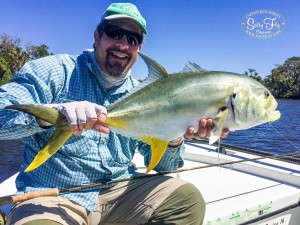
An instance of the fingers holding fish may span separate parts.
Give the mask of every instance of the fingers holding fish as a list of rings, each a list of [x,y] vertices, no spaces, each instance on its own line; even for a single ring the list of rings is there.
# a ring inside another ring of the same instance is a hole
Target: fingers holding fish
[[[203,118],[199,120],[198,130],[197,133],[200,138],[203,139],[207,137],[210,137],[212,132],[213,127],[214,127],[213,119],[209,118]]]
[[[189,127],[186,132],[183,136],[186,141],[190,141],[193,140],[194,136],[194,130],[196,130],[192,127]]]
[[[222,135],[221,136],[222,138],[226,138],[229,134],[230,130],[228,128],[224,128],[222,131]]]
[[[66,118],[68,122],[69,127],[72,133],[77,136],[81,135],[84,129],[88,130],[89,129],[93,129],[101,132],[108,133],[108,128],[103,126],[106,118],[107,112],[106,108],[98,104],[87,101],[76,101],[72,102],[55,104],[45,104],[44,106],[57,110],[63,114]],[[99,122],[99,117],[101,118]]]
[[[200,138],[202,139],[211,137],[213,129],[214,129],[215,125],[213,119],[209,118],[205,119],[200,119],[199,124],[199,128],[197,133]],[[223,130],[222,128],[221,138],[226,138],[229,134],[230,130],[228,128],[224,128]]]
[[[86,130],[91,129],[93,129],[94,126],[97,121],[97,118],[92,118],[88,120],[89,121],[78,123],[80,124],[69,124],[69,127],[73,134],[77,136],[80,136],[84,129]]]
[[[210,118],[203,118],[199,120],[198,130],[195,133],[195,128],[193,127],[189,127],[183,137],[186,141],[190,141],[194,139],[201,140],[203,140],[211,136],[212,130],[214,126],[213,120]]]
[[[107,134],[111,131],[110,130],[105,124],[105,120],[106,122],[107,115],[102,113],[102,114],[99,115],[96,122],[93,127],[93,129],[99,132]]]
[[[80,136],[82,132],[82,128],[81,130],[77,124],[69,124],[69,127],[72,133],[77,136]]]
[[[88,129],[86,130],[90,129],[93,129],[94,126],[97,121],[97,118],[93,118],[89,120],[84,124],[83,130],[84,129]]]
[[[183,136],[186,141],[190,141],[194,139],[199,140],[204,140],[207,138],[211,137],[213,129],[214,129],[215,125],[213,119],[209,118],[203,118],[199,120],[198,130],[195,133],[195,129],[193,127],[189,127],[184,136]],[[228,136],[229,132],[230,132],[228,128],[224,128],[222,131],[221,137],[224,138]]]

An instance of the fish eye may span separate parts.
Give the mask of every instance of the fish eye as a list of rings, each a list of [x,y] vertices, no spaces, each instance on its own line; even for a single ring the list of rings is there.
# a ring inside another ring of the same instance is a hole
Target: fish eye
[[[221,107],[219,110],[219,112],[225,111],[227,108],[228,107]]]
[[[267,99],[270,97],[270,93],[267,91],[265,91],[264,94],[264,98]]]

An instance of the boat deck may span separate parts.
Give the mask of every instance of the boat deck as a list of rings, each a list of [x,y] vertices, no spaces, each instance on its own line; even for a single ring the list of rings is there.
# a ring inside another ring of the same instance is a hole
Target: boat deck
[[[231,164],[224,166],[218,166],[219,163],[229,162],[256,158],[257,156],[245,153],[238,152],[234,150],[226,149],[227,154],[220,154],[220,160],[214,147],[203,144],[186,144],[186,157],[184,168],[205,167],[208,165],[215,165],[211,167],[171,174],[174,176],[189,181],[198,187],[206,202],[207,207],[204,224],[209,225],[257,224],[262,225],[270,224],[291,225],[299,225],[300,217],[300,208],[299,204],[300,194],[300,165],[280,161],[271,159],[265,159],[254,162],[246,162]],[[0,196],[12,194],[15,192],[14,185],[14,181],[15,177],[12,178],[0,184]],[[146,169],[143,164],[143,157],[137,153],[133,161],[140,172],[144,172]],[[7,212],[10,206],[0,207]]]
[[[239,224],[257,217],[262,217],[278,211],[295,204],[299,206],[300,190],[300,165],[293,164],[271,159],[265,159],[254,162],[246,162],[224,166],[218,166],[219,163],[251,159],[259,156],[257,156],[226,149],[227,155],[220,154],[220,160],[218,160],[215,147],[202,144],[188,144],[186,148],[186,157],[184,168],[205,167],[212,164],[217,166],[173,174],[173,176],[189,181],[198,187],[206,202],[207,207],[204,224],[210,225],[211,224],[225,225]],[[275,225],[278,220],[280,224],[289,224],[288,222],[293,222],[291,218],[285,215],[272,218],[268,218],[264,221],[272,221]],[[142,156],[138,155],[134,161],[140,170],[144,171]],[[296,219],[300,222],[300,216]],[[290,224],[300,224],[298,222]],[[259,222],[252,224],[261,224]],[[297,212],[300,213],[299,207]],[[261,223],[265,225],[269,223]]]

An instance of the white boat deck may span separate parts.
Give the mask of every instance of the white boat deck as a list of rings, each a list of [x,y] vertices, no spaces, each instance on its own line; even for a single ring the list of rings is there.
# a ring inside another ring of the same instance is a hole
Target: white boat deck
[[[265,159],[258,162],[247,162],[229,165],[226,168],[217,166],[178,173],[172,175],[190,182],[197,186],[206,201],[207,207],[204,224],[211,225],[215,224],[220,225],[228,225],[239,224],[257,217],[267,215],[281,209],[298,203],[300,198],[300,165],[293,164],[270,159]],[[186,148],[186,157],[184,168],[189,168],[203,166],[211,164],[218,164],[217,154],[214,147],[198,144],[189,144]],[[277,223],[281,225],[292,224],[297,224],[300,219],[300,209],[298,208],[295,214],[299,215],[296,219],[291,216],[292,212],[277,214],[262,221],[253,223],[254,224],[264,225]],[[227,155],[220,154],[220,163],[231,161],[235,161],[243,159],[255,158],[258,156],[227,150]],[[16,177],[13,177],[0,185],[0,196],[12,194],[15,192],[13,181]],[[146,169],[143,164],[143,159],[141,155],[135,154],[134,162],[141,173]]]
[[[173,175],[190,182],[197,186],[205,199],[207,207],[204,224],[210,225],[211,224],[225,225],[238,224],[243,222],[275,211],[299,202],[300,194],[300,165],[293,164],[270,159],[265,159],[258,162],[247,162],[225,166],[226,168],[217,166],[189,171]],[[187,145],[184,168],[198,167],[202,165],[215,164],[219,164],[215,147],[198,144]],[[245,159],[257,158],[255,156],[230,150],[227,150],[227,155],[220,154],[220,163]],[[142,156],[138,155],[134,160],[138,168],[144,171]],[[278,217],[279,223],[283,218],[286,222],[281,224],[288,224],[289,217]],[[274,220],[275,225],[278,220]]]

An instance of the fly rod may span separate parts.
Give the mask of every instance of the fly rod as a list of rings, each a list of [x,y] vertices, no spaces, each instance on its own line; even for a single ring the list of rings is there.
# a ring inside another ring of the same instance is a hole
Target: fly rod
[[[246,159],[221,163],[205,165],[188,168],[178,169],[174,171],[161,173],[143,175],[139,176],[121,179],[104,182],[97,183],[79,186],[64,189],[60,189],[56,188],[45,190],[27,193],[19,195],[15,195],[7,196],[0,197],[0,206],[3,205],[10,204],[18,202],[22,202],[28,200],[39,197],[52,196],[58,196],[63,193],[72,192],[76,192],[81,191],[85,189],[99,188],[105,185],[115,184],[116,183],[152,177],[172,174],[195,170],[207,168],[219,166],[231,165],[241,163],[255,161],[265,159],[274,159],[282,157],[291,156],[299,153],[292,152],[294,153],[276,154],[278,155],[266,156],[258,157],[250,159]]]

